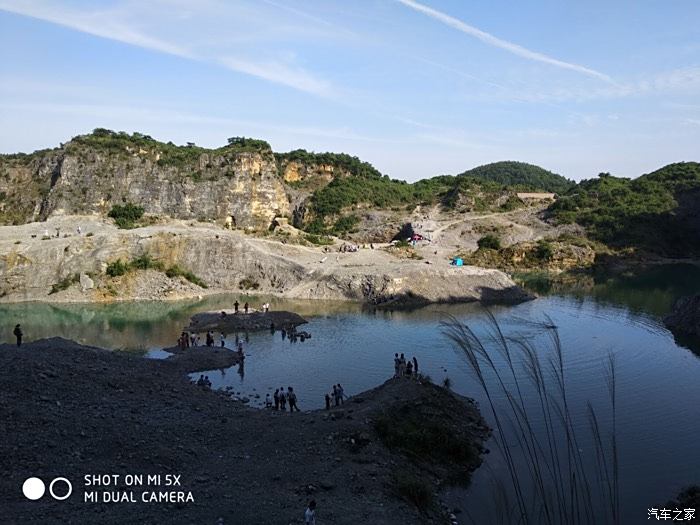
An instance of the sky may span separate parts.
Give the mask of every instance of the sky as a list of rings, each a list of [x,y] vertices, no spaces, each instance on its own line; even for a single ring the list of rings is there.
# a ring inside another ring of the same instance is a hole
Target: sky
[[[563,2],[556,0],[352,0],[195,0],[0,0],[0,153],[50,148],[97,127],[149,134],[159,140],[218,147],[233,135],[266,139],[276,152],[297,149],[343,152],[358,156],[392,177],[411,181],[441,174],[455,174],[488,162],[510,159],[533,163],[572,179],[592,178],[602,171],[632,178],[672,162],[700,160],[700,8],[698,0],[586,0]]]

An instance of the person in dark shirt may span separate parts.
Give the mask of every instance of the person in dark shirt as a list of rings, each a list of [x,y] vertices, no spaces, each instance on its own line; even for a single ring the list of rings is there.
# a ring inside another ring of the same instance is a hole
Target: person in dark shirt
[[[22,341],[23,333],[21,329],[20,324],[17,324],[14,329],[13,334],[14,334],[16,338],[17,346],[20,347],[22,343]]]

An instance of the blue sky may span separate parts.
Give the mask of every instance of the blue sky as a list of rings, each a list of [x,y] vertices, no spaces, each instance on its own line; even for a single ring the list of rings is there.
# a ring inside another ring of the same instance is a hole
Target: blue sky
[[[306,1],[130,0],[94,1],[62,0],[0,0],[0,152],[14,152],[50,147],[97,127],[144,132],[162,140],[211,146],[223,145],[229,135],[266,138],[277,152],[300,148],[316,151],[342,151],[358,156],[393,177],[410,180],[446,173],[456,173],[487,162],[510,159],[531,162],[574,179],[591,178],[604,171],[631,178],[671,162],[700,159],[700,3],[696,0],[591,0],[568,2],[550,0],[508,1],[410,0]]]

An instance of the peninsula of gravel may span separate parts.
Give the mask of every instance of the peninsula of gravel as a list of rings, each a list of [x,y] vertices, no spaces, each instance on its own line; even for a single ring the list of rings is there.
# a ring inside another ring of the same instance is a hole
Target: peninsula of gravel
[[[474,403],[424,379],[394,378],[372,390],[351,397],[338,408],[293,413],[249,408],[224,392],[202,389],[191,382],[188,373],[234,366],[241,357],[227,348],[194,348],[166,359],[153,359],[83,345],[55,337],[20,346],[0,345],[0,366],[4,370],[0,392],[0,418],[14,423],[5,427],[0,445],[0,456],[14,463],[0,481],[1,507],[19,523],[173,523],[261,523],[278,524],[301,523],[300,517],[310,498],[317,500],[319,522],[341,524],[405,524],[450,523],[450,510],[440,503],[440,492],[450,484],[468,484],[471,472],[479,466],[488,429]],[[63,476],[72,482],[73,494],[62,502],[47,497],[33,502],[22,496],[22,482],[31,475],[48,480]],[[179,486],[154,488],[126,486],[123,481],[134,474],[177,478]],[[129,493],[135,503],[86,501],[86,492]],[[117,486],[85,486],[85,475],[119,475]],[[141,496],[165,491],[158,504],[148,503]]]

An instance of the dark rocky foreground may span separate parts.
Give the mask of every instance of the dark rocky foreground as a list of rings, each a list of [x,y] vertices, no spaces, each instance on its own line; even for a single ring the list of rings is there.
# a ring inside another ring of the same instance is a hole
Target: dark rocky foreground
[[[0,497],[3,523],[146,524],[216,524],[278,524],[299,523],[309,498],[318,501],[318,522],[340,524],[405,524],[450,523],[436,496],[447,479],[467,483],[470,472],[480,464],[481,445],[488,432],[476,408],[470,402],[432,384],[406,379],[393,379],[375,389],[351,398],[339,409],[294,413],[249,409],[218,392],[203,390],[191,384],[184,372],[233,364],[235,354],[224,349],[196,349],[167,360],[155,360],[84,346],[61,339],[48,339],[22,346],[0,345],[0,419],[2,423]],[[66,501],[56,501],[47,494],[35,502],[22,496],[22,484],[28,477],[39,477],[48,483],[59,475],[72,481],[73,493]],[[167,474],[180,476],[178,486],[125,486],[126,474],[161,475],[163,485]],[[131,491],[136,502],[84,502],[84,492],[91,490],[121,497]],[[84,476],[88,474],[122,475],[116,487],[85,487]],[[162,493],[168,501],[144,503],[142,493]],[[185,500],[190,492],[194,501],[177,502],[178,496],[168,496],[169,491],[181,491]]]
[[[210,331],[229,333],[252,331],[269,330],[272,324],[277,329],[295,327],[308,322],[304,318],[295,313],[285,311],[253,312],[246,314],[242,312],[235,314],[228,312],[222,317],[220,312],[205,312],[194,315],[191,319],[187,331],[199,333]]]

